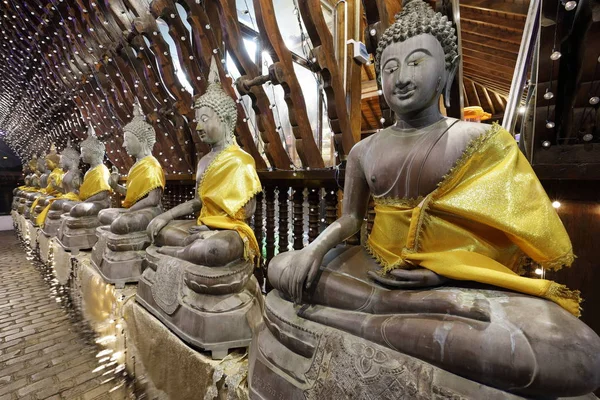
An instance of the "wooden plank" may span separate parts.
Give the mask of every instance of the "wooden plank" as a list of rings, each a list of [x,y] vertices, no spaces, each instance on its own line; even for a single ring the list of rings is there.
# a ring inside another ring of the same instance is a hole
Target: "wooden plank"
[[[515,64],[519,53],[515,53],[491,47],[485,44],[471,41],[467,40],[463,37],[462,41],[463,45],[463,50],[468,49],[472,52],[478,52],[482,54],[488,55],[492,55],[498,58],[500,58],[506,61],[509,61]]]
[[[274,168],[283,169],[289,169],[291,162],[289,157],[284,148],[280,137],[277,131],[273,113],[270,107],[270,101],[264,90],[262,84],[252,87],[249,96],[252,102],[252,106],[257,118],[257,124],[265,149],[265,153],[270,163]],[[219,0],[214,3],[218,10],[221,24],[223,28],[224,38],[233,61],[242,75],[241,80],[246,79],[252,79],[261,75],[259,68],[250,58],[245,48],[239,22],[237,16],[237,10],[233,2],[225,0]]]
[[[355,143],[351,130],[350,121],[346,104],[346,98],[344,77],[339,70],[335,54],[332,35],[324,19],[320,0],[306,0],[298,3],[301,15],[313,46],[313,54],[316,59],[315,67],[321,75],[323,82],[323,89],[327,98],[327,111],[334,136],[335,148],[339,154],[341,159],[345,159],[345,155],[349,153]]]
[[[490,48],[512,53],[518,54],[520,46],[520,44],[500,40],[496,37],[492,37],[475,32],[463,30],[461,39],[470,42],[478,43],[485,46]]]
[[[491,66],[502,66],[514,70],[515,64],[512,60],[508,60],[504,58],[470,49],[463,47],[463,55],[469,59],[475,60],[479,60],[482,65]]]
[[[323,159],[315,142],[309,119],[306,112],[306,107],[301,88],[294,71],[291,53],[285,46],[275,17],[272,0],[253,0],[257,23],[265,50],[269,52],[273,58],[274,63],[272,70],[285,92],[285,100],[288,106],[289,119],[296,142],[296,149],[304,167],[319,168],[324,168]]]
[[[460,11],[461,19],[465,19],[477,21],[493,26],[502,28],[522,34],[526,20],[525,16],[507,14],[503,12],[491,9],[485,9],[474,7],[461,3],[460,6]]]

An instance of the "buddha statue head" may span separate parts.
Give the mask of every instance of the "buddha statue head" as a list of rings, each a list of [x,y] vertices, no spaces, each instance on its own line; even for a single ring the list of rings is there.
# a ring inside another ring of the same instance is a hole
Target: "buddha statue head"
[[[59,166],[60,160],[60,156],[57,151],[56,147],[54,143],[52,143],[49,154],[45,156],[45,164],[47,169],[49,170],[53,170]]]
[[[141,107],[137,101],[134,105],[133,118],[123,129],[124,133],[124,146],[128,154],[137,158],[141,155],[150,155],[153,147],[156,141],[156,134],[153,126],[149,123],[146,120]]]
[[[61,153],[60,158],[60,166],[63,170],[67,170],[69,171],[77,169],[79,162],[80,155],[72,146],[70,139],[69,139],[66,146]]]
[[[94,129],[92,125],[90,125],[87,134],[87,138],[81,142],[80,146],[81,152],[81,158],[84,163],[92,165],[97,165],[102,163],[105,153],[105,145],[96,137]]]
[[[375,57],[376,71],[381,82],[384,97],[392,110],[398,115],[410,115],[432,107],[438,107],[439,96],[443,93],[446,106],[449,107],[449,93],[459,62],[457,37],[450,21],[440,13],[436,13],[430,6],[421,0],[404,0],[402,11],[396,15],[396,21],[384,33],[379,42]]]
[[[195,109],[196,129],[202,142],[206,143],[211,146],[219,144],[231,144],[235,142],[234,133],[237,120],[237,109],[235,101],[224,91],[221,85],[218,68],[214,57],[212,57],[209,78],[209,83],[206,92],[195,101],[194,107]]]

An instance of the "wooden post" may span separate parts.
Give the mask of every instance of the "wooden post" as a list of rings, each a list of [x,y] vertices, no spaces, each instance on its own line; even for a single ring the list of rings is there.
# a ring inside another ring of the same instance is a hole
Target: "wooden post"
[[[289,187],[285,185],[278,186],[279,195],[278,193],[279,209],[279,224],[278,228],[279,240],[279,253],[285,252],[289,250],[289,244],[288,240],[289,234],[289,227],[288,208],[289,196],[288,191]]]
[[[293,195],[293,225],[294,245],[293,243],[294,250],[299,250],[304,247],[303,242],[303,232],[304,234],[303,224],[304,220],[303,215],[303,208],[304,196],[303,192],[304,188],[300,187],[295,187]]]
[[[320,189],[308,189],[309,220],[309,230],[308,234],[309,238],[309,243],[315,240],[319,233],[319,211],[320,193]]]

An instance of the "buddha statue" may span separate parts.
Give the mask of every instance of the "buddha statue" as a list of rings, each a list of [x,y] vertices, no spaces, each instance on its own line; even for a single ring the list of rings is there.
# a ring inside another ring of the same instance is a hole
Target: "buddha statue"
[[[507,399],[585,395],[600,386],[600,338],[579,319],[579,293],[551,281],[518,275],[526,264],[555,269],[572,264],[574,256],[569,238],[548,197],[513,137],[499,126],[460,121],[441,115],[438,102],[442,93],[448,106],[449,90],[458,64],[457,39],[450,22],[421,0],[408,0],[378,43],[375,66],[386,101],[397,116],[395,124],[357,143],[349,153],[346,167],[342,216],[303,249],[279,254],[269,263],[268,278],[274,289],[265,298],[264,328],[259,329],[250,351],[250,392],[257,398],[484,398]],[[372,195],[376,217],[365,247],[337,246],[360,229]]]
[[[79,188],[78,201],[66,201],[61,204],[62,210],[58,210],[58,204],[49,215],[49,219],[54,211],[61,216],[61,227],[58,232],[57,237],[62,247],[68,250],[84,250],[91,249],[97,240],[96,229],[100,224],[98,217],[99,211],[110,207],[110,195],[112,191],[110,184],[110,172],[103,162],[105,154],[105,146],[96,136],[93,128],[90,124],[87,138],[80,143],[81,154],[81,160],[90,166],[83,178],[83,182]]]
[[[38,226],[40,226],[47,237],[55,237],[59,228],[61,223],[61,217],[65,212],[64,208],[70,209],[75,202],[79,201],[79,188],[81,184],[81,173],[79,169],[79,153],[73,147],[69,139],[66,146],[61,153],[59,166],[65,173],[61,183],[61,192],[52,198],[50,198],[46,201],[46,205],[42,212],[38,215],[36,221]]]
[[[43,221],[38,218],[39,216],[49,203],[50,200],[63,193],[62,180],[65,174],[64,170],[60,167],[60,160],[61,158],[57,151],[55,144],[51,145],[50,153],[44,157],[46,171],[40,178],[40,184],[43,189],[41,191],[42,195],[37,198],[32,205],[30,212],[30,220],[33,222],[34,226],[38,226]]]
[[[36,171],[32,178],[32,183],[35,189],[35,190],[27,195],[26,208],[24,215],[26,219],[30,220],[32,212],[37,206],[36,200],[37,201],[46,195],[46,191],[48,184],[48,178],[52,171],[48,165],[46,152],[37,157],[36,160]],[[55,161],[58,163],[56,157],[52,156],[51,163]],[[33,206],[35,202],[35,207]]]
[[[252,338],[248,315],[260,315],[262,294],[253,273],[260,254],[259,246],[252,230],[246,222],[254,213],[256,206],[255,195],[262,190],[253,158],[239,147],[234,136],[237,114],[235,101],[224,92],[221,86],[216,61],[212,58],[208,90],[195,101],[196,130],[201,140],[212,149],[198,161],[196,176],[196,195],[193,199],[177,206],[153,219],[147,227],[147,232],[153,243],[147,250],[146,267],[138,284],[136,300],[159,319],[184,341],[196,348],[212,352],[212,357],[218,359],[225,357],[229,349],[247,346]],[[176,219],[199,212],[198,220],[180,220]]]
[[[92,262],[106,281],[121,286],[128,282],[137,282],[141,273],[141,265],[145,255],[145,249],[150,243],[146,230],[149,222],[163,211],[161,200],[166,181],[164,172],[157,159],[151,155],[156,139],[156,134],[152,125],[146,122],[140,105],[136,103],[134,107],[134,117],[124,128],[124,146],[128,154],[136,160],[129,171],[125,187],[119,184],[120,175],[114,166],[109,182],[114,191],[125,197],[122,203],[123,208],[109,208],[99,211],[98,216],[100,222],[103,226],[97,228],[98,241],[92,251]]]
[[[23,165],[24,185],[18,187],[13,190],[13,200],[11,206],[11,210],[18,211],[19,204],[21,203],[21,199],[24,199],[27,193],[36,190],[32,186],[32,178],[35,171],[35,162],[32,168],[32,160],[31,160]]]

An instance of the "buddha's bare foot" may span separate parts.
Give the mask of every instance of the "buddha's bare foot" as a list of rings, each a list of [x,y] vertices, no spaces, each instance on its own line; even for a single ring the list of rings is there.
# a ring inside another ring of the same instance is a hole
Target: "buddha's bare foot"
[[[184,248],[169,246],[164,246],[166,247],[161,247],[157,249],[157,252],[161,254],[167,255],[178,258],[183,258]]]
[[[368,275],[377,282],[386,286],[397,288],[419,288],[437,286],[447,283],[448,279],[429,270],[422,268],[411,270],[395,269],[384,275],[382,275],[374,271],[368,271]]]

